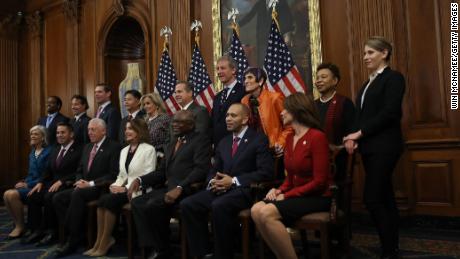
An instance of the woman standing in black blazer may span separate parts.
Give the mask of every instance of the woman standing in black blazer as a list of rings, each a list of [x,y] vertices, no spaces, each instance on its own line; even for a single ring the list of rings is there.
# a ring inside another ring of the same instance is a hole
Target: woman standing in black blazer
[[[344,138],[344,143],[348,152],[352,153],[357,147],[360,151],[365,171],[364,202],[373,220],[376,224],[382,247],[382,258],[398,258],[399,236],[398,224],[399,220],[399,214],[395,200],[392,179],[392,174],[402,152],[403,143],[401,130],[402,102],[405,89],[405,81],[402,74],[389,68],[388,64],[392,51],[392,45],[382,37],[372,37],[366,42],[364,50],[364,62],[370,73],[369,79],[365,82],[358,95],[356,102],[357,109],[353,132]]]

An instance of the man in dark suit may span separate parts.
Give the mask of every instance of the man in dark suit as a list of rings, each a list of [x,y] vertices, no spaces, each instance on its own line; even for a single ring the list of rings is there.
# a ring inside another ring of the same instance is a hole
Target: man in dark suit
[[[107,136],[109,138],[116,141],[118,140],[119,129],[120,125],[121,117],[119,110],[111,102],[112,88],[104,84],[98,84],[95,89],[95,99],[98,104],[98,108],[96,111],[95,118],[100,118],[104,120],[106,124]]]
[[[153,249],[151,254],[156,254],[156,258],[169,258],[170,254],[169,239],[169,224],[174,206],[191,192],[190,187],[191,184],[204,181],[210,165],[210,143],[208,138],[202,134],[194,131],[194,115],[189,111],[178,111],[175,115],[172,122],[173,127],[173,131],[176,141],[170,144],[165,151],[165,157],[160,166],[157,170],[134,180],[128,193],[129,198],[142,185],[144,190],[153,187],[152,191],[139,197],[137,197],[131,201],[132,211],[137,229],[139,243],[141,247],[145,247]]]
[[[206,108],[197,104],[193,100],[193,91],[192,87],[189,82],[185,81],[178,81],[175,87],[175,98],[177,102],[180,106],[182,110],[187,110],[192,112],[195,118],[195,131],[202,133],[207,135],[209,131],[210,118],[208,112]]]
[[[224,137],[229,134],[225,121],[226,114],[228,109],[233,103],[239,103],[246,93],[243,85],[237,82],[236,76],[237,70],[237,65],[233,59],[227,55],[223,55],[217,62],[217,73],[220,81],[223,83],[224,89],[217,94],[213,101],[213,107],[211,115],[211,120],[213,132],[213,140],[214,148],[220,141]]]
[[[53,203],[61,224],[65,224],[69,234],[69,237],[65,244],[57,249],[56,253],[56,257],[61,257],[70,254],[76,250],[84,232],[82,227],[86,210],[86,203],[93,200],[97,199],[105,185],[112,182],[118,174],[119,168],[119,161],[120,145],[116,142],[106,137],[106,124],[102,119],[96,118],[90,121],[88,125],[88,132],[91,143],[87,144],[84,149],[82,155],[76,174],[76,182],[73,183],[74,188],[68,189],[61,192],[54,196]]]
[[[125,135],[124,133],[126,125],[127,122],[130,121],[135,118],[138,119],[143,119],[145,113],[141,108],[141,99],[142,95],[139,91],[135,90],[129,90],[125,92],[124,97],[124,105],[127,111],[128,111],[128,115],[124,117],[121,121],[119,132],[118,139],[120,143],[123,143],[123,145],[126,145],[125,139]]]
[[[86,112],[89,107],[86,97],[81,95],[74,95],[71,100],[71,107],[74,117],[70,120],[70,124],[71,124],[73,128],[74,140],[76,143],[85,144],[89,143],[88,131],[88,124],[91,118],[87,116]]]
[[[70,119],[66,117],[59,112],[62,106],[62,100],[57,96],[49,96],[47,100],[47,111],[48,115],[40,118],[36,124],[44,126],[47,130],[48,136],[48,141],[49,145],[56,145],[56,134],[57,124],[60,122],[68,122]]]
[[[182,219],[186,228],[191,255],[200,257],[208,253],[209,249],[208,234],[208,216],[211,211],[214,236],[214,248],[215,258],[233,258],[234,241],[238,225],[237,216],[240,211],[251,207],[253,199],[249,188],[251,183],[269,180],[273,177],[273,159],[269,149],[268,138],[262,133],[256,132],[248,127],[249,109],[244,105],[238,103],[230,106],[226,115],[227,129],[233,133],[223,138],[216,148],[215,153],[215,162],[209,173],[206,189],[183,200],[180,204]]]
[[[73,181],[75,177],[75,172],[80,160],[82,152],[82,146],[74,140],[74,135],[72,126],[64,122],[59,122],[57,128],[57,145],[51,154],[46,168],[37,184],[28,194],[28,222],[30,227],[35,230],[33,234],[22,240],[22,243],[32,243],[41,240],[37,245],[48,245],[56,240],[58,227],[56,213],[52,202],[54,195],[65,189],[67,181]]]

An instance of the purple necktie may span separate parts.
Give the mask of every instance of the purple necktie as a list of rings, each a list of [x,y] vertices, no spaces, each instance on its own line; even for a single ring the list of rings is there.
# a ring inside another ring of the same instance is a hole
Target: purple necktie
[[[89,161],[88,162],[87,171],[89,171],[91,167],[92,163],[97,152],[97,148],[98,148],[97,144],[94,144],[94,145],[90,153]]]
[[[64,154],[66,150],[67,149],[63,148],[60,151],[60,152],[56,160],[56,167],[59,168],[62,162],[64,155]]]

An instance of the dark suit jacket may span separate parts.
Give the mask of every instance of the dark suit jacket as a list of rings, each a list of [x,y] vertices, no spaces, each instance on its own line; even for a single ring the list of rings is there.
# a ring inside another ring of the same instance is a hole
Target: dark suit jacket
[[[211,115],[211,121],[212,125],[211,125],[213,132],[213,139],[212,144],[217,145],[223,137],[230,133],[227,131],[225,119],[228,108],[234,103],[239,103],[245,94],[245,89],[243,85],[239,83],[237,83],[232,90],[225,103],[221,105],[221,99],[222,91],[218,93],[215,97],[213,101],[213,107]]]
[[[128,116],[125,116],[121,121],[119,129],[118,137],[118,141],[124,145],[126,145],[125,140],[125,136],[124,134],[126,125],[128,121]],[[144,120],[145,111],[141,109],[137,114],[136,113],[135,119],[139,119]]]
[[[60,122],[67,122],[70,120],[67,117],[58,112],[58,113],[51,122],[48,128],[47,129],[48,138],[49,142],[48,141],[49,145],[55,145],[56,143],[56,138],[57,124]],[[47,116],[44,116],[40,118],[39,119],[37,123],[37,124],[46,127]]]
[[[117,109],[113,104],[114,103],[109,103],[103,110],[99,116],[99,118],[103,119],[106,122],[107,126],[107,135],[110,139],[114,140],[118,140],[119,129],[120,125],[121,117],[120,113]]]
[[[112,183],[116,178],[119,172],[119,158],[121,147],[119,143],[113,140],[106,138],[97,152],[93,160],[91,167],[88,172],[87,167],[90,156],[90,154],[94,144],[93,143],[89,143],[84,147],[83,151],[78,168],[76,172],[76,180],[83,179],[87,181],[94,181],[96,185],[102,185],[106,183]]]
[[[208,135],[209,132],[210,118],[209,114],[206,108],[193,102],[187,109],[188,110],[192,112],[195,118],[195,131],[203,134]]]
[[[85,112],[78,120],[75,120],[75,117],[70,120],[70,124],[72,125],[74,133],[74,139],[76,142],[84,145],[90,142],[88,134],[88,124],[91,119],[90,116],[89,118]]]
[[[201,133],[193,132],[185,135],[185,142],[179,148],[175,154],[173,154],[176,143],[170,143],[165,151],[165,157],[157,170],[141,177],[143,187],[144,186],[166,186],[169,191],[179,185],[183,187],[186,193],[191,184],[204,181],[210,165],[210,145],[209,138]]]
[[[39,182],[43,183],[48,186],[50,186],[55,182],[59,180],[64,184],[68,181],[73,181],[75,177],[75,172],[78,167],[81,158],[83,147],[82,145],[74,141],[74,142],[70,147],[65,154],[59,167],[56,166],[56,160],[59,154],[61,149],[61,145],[56,145],[53,150],[48,160],[47,166]]]
[[[268,139],[265,134],[257,132],[250,128],[249,127],[240,142],[237,150],[234,156],[232,158],[231,154],[233,142],[233,137],[231,133],[221,140],[216,149],[214,165],[211,169],[207,181],[208,183],[216,174],[216,172],[221,172],[237,178],[242,187],[249,187],[251,183],[265,181],[273,179],[274,175],[274,166],[273,157],[269,150],[269,144]]]
[[[367,89],[364,99],[363,107],[361,109],[361,100],[363,92],[368,81],[366,81],[360,91],[356,100],[356,116],[353,132],[361,130],[363,135],[359,142],[358,146],[361,153],[393,153],[402,151],[402,134],[401,130],[402,102],[405,89],[405,81],[402,74],[387,67],[382,73],[377,76]]]

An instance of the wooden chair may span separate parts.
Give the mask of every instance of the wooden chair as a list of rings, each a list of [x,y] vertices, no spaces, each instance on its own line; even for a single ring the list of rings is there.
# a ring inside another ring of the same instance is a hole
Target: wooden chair
[[[355,155],[348,155],[346,167],[346,174],[344,180],[343,180],[330,187],[333,194],[330,211],[326,212],[320,212],[308,214],[299,219],[295,224],[294,228],[300,231],[304,253],[306,258],[308,258],[308,248],[306,230],[313,230],[319,232],[320,236],[321,256],[322,259],[327,259],[331,258],[330,252],[331,230],[338,230],[340,242],[346,253],[349,253],[349,241],[351,234],[351,207],[353,171]],[[335,160],[335,155],[331,157]],[[339,208],[338,204],[342,205]]]

